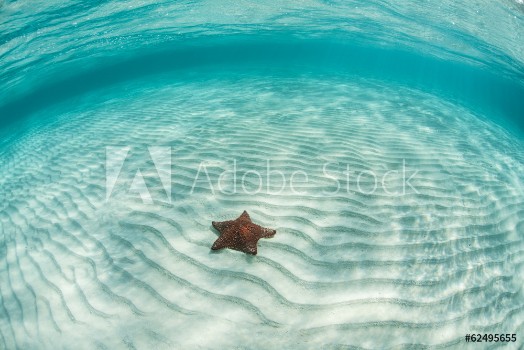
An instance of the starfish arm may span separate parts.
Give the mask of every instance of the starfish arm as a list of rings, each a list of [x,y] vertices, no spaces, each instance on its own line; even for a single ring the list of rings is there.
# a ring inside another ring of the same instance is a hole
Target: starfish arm
[[[253,240],[255,241],[248,242],[246,245],[244,252],[249,254],[256,255],[257,253],[257,240]]]
[[[213,250],[217,250],[229,247],[228,240],[226,237],[226,235],[220,235],[222,236],[218,237],[211,248]]]
[[[272,229],[264,228],[262,228],[261,235],[262,238],[270,238],[272,237],[276,234],[276,230]]]
[[[243,212],[238,219],[241,219],[243,221],[251,222],[251,220],[250,216],[247,212],[247,211],[244,210]]]
[[[252,224],[250,228],[251,233],[258,239],[259,238],[269,238],[273,237],[276,233],[276,230],[271,229],[262,227],[256,224]]]
[[[230,220],[228,221],[221,221],[223,222],[214,221],[212,222],[212,226],[219,231],[222,232],[226,227],[231,226],[231,224],[234,222]]]

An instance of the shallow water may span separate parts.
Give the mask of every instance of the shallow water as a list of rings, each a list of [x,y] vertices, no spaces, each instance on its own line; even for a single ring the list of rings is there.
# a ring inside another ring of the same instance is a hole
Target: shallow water
[[[2,18],[0,128],[0,348],[346,348],[478,348],[485,344],[465,343],[464,336],[470,333],[516,333],[516,342],[489,345],[520,349],[524,326],[523,290],[524,178],[523,138],[524,88],[523,6],[517,2],[373,2],[304,1],[299,4],[213,1],[146,4],[147,3],[101,2],[4,2],[0,12]],[[246,209],[256,223],[278,230],[274,238],[259,240],[257,257],[231,250],[209,251],[217,235],[210,222],[233,219]]]

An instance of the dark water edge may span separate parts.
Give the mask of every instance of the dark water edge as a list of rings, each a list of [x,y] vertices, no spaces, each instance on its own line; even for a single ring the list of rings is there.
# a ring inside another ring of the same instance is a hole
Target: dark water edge
[[[51,67],[52,78],[42,82],[0,105],[0,129],[15,121],[19,121],[41,109],[103,87],[169,72],[198,70],[206,66],[210,72],[228,70],[244,71],[248,74],[273,75],[284,71],[290,74],[306,73],[311,74],[345,74],[351,76],[367,77],[422,90],[463,105],[476,113],[493,119],[521,138],[524,134],[524,83],[519,77],[511,78],[481,64],[475,66],[469,63],[441,59],[418,52],[366,45],[355,42],[329,38],[301,39],[280,34],[263,36],[241,35],[211,38],[188,42],[170,42],[157,47],[130,52],[112,58],[80,59],[61,67]]]

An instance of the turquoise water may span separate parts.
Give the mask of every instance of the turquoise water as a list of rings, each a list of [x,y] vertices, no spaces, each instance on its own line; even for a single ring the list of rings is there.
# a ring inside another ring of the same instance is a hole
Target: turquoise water
[[[170,2],[74,1],[0,1],[0,349],[140,349],[217,348],[282,349],[522,348],[524,332],[524,176],[524,5],[519,1],[401,2],[371,1],[207,1]],[[278,230],[273,238],[260,240],[256,257],[226,249],[214,253],[209,249],[218,236],[210,222],[234,219],[246,209],[255,223]],[[465,334],[516,334],[515,342],[482,344],[465,342]]]

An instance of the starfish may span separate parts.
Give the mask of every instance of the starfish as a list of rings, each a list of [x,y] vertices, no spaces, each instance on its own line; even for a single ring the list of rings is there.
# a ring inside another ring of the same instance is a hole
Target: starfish
[[[253,223],[247,211],[244,211],[237,219],[233,220],[219,222],[213,221],[212,223],[213,227],[219,231],[220,235],[211,248],[213,250],[217,250],[225,248],[229,248],[253,255],[257,255],[257,243],[260,238],[268,238],[272,237],[276,234],[276,230],[265,228]]]

